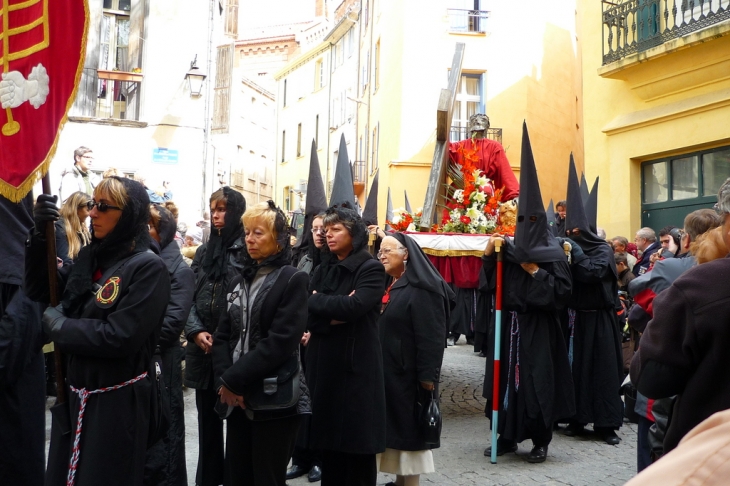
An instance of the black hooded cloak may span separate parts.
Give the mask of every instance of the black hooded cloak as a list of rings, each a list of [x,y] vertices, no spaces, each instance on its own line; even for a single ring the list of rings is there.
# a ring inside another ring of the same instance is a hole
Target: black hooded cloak
[[[384,308],[378,322],[383,358],[386,404],[386,447],[398,450],[416,451],[439,447],[425,444],[421,438],[416,414],[412,412],[419,409],[419,405],[427,402],[430,392],[421,387],[420,382],[438,383],[444,348],[444,337],[454,294],[413,238],[401,233],[389,234],[408,250],[406,269],[403,275],[390,287],[388,303]],[[438,396],[438,387],[435,392]]]
[[[30,301],[21,288],[23,277],[23,259],[26,237],[33,226],[31,194],[18,203],[14,203],[0,195],[0,224],[3,236],[3,244],[0,250],[0,477],[4,483],[22,486],[39,486],[43,484],[45,464],[45,391],[44,362],[42,348],[44,339],[40,322],[44,305]]]
[[[63,294],[62,307],[67,318],[53,327],[51,338],[67,359],[67,383],[78,390],[100,390],[124,384],[150,370],[150,359],[155,348],[170,295],[170,279],[162,259],[148,250],[150,239],[147,226],[149,219],[149,199],[142,185],[130,179],[119,178],[127,193],[124,209],[114,229],[102,240],[92,235],[92,242],[81,250],[76,263],[59,271],[59,287]],[[151,406],[151,377],[147,375],[136,382],[89,396],[84,415],[79,464],[76,471],[76,485],[142,485]],[[34,233],[26,255],[26,287],[32,296],[48,296],[44,238]],[[72,443],[66,438],[52,434],[45,485],[65,484],[67,471],[72,452]],[[76,424],[81,404],[80,395],[68,389],[69,424]],[[94,284],[101,286],[97,292],[91,291]],[[54,417],[54,432],[57,423]]]
[[[576,413],[572,421],[583,424],[593,423],[595,428],[617,429],[622,425],[623,403],[619,395],[623,378],[621,340],[616,311],[620,306],[618,299],[617,271],[611,246],[594,234],[584,211],[574,162],[571,156],[568,186],[568,209],[566,219],[566,231],[579,230],[579,235],[571,235],[573,248],[571,270],[574,284],[567,317],[569,323],[563,325],[568,331],[569,354],[572,358],[572,365],[576,404]]]
[[[574,397],[568,357],[561,331],[558,311],[567,304],[571,290],[571,277],[566,255],[548,227],[527,128],[523,123],[522,153],[520,175],[520,197],[514,243],[507,239],[504,246],[503,287],[502,339],[501,345],[503,352],[501,359],[499,419],[498,430],[503,439],[519,442],[530,437],[536,445],[543,446],[550,442],[553,421],[574,414]],[[483,396],[488,399],[485,414],[490,417],[493,406],[492,399],[494,352],[493,329],[486,366]],[[491,289],[496,289],[496,253],[483,258],[483,270]],[[519,263],[536,263],[539,268],[534,275],[528,274]]]

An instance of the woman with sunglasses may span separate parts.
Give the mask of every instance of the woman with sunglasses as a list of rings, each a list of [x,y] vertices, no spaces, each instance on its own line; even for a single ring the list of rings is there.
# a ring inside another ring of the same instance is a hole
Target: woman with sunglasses
[[[67,403],[55,409],[45,484],[125,486],[142,484],[152,408],[152,378],[149,374],[150,364],[170,296],[170,278],[162,260],[150,251],[149,218],[149,199],[143,187],[131,179],[111,177],[101,181],[94,191],[94,200],[90,202],[91,244],[81,249],[76,262],[58,269],[60,306],[46,308],[43,319],[47,332],[66,358]],[[40,195],[34,209],[35,226],[26,253],[25,287],[33,300],[48,302],[50,294],[45,251],[45,221],[58,219],[54,196]],[[70,434],[65,436],[59,433],[64,422],[70,425]]]

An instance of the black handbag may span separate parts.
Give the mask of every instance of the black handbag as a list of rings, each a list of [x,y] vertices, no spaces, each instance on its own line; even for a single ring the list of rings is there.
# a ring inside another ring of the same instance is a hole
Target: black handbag
[[[260,411],[273,411],[287,409],[296,405],[301,395],[300,380],[301,370],[298,349],[280,366],[275,375],[265,378],[259,382],[245,387],[243,391],[244,402],[247,410],[255,412]]]
[[[423,442],[428,445],[439,445],[442,426],[442,419],[437,397],[435,395],[435,388],[431,393],[430,399],[426,403],[422,405],[419,420],[419,426]]]

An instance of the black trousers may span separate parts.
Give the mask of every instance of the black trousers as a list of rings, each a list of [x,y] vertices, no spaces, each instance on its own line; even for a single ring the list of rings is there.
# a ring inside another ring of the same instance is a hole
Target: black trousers
[[[199,452],[195,485],[202,486],[218,486],[223,484],[224,470],[224,452],[223,423],[214,408],[218,395],[212,386],[207,389],[196,389],[196,402],[198,413]]]
[[[303,415],[292,457],[292,464],[303,467],[310,470],[313,466],[317,466],[321,467],[322,463],[319,452],[314,450],[309,447],[309,443],[311,422],[311,415]]]
[[[285,486],[287,466],[293,450],[302,416],[296,415],[279,419],[260,421],[249,420],[241,409],[237,407],[227,419],[226,454],[225,462],[226,474],[224,485],[229,486]]]
[[[322,451],[322,473],[321,486],[376,486],[377,474],[376,458],[375,454],[353,454],[331,451]]]

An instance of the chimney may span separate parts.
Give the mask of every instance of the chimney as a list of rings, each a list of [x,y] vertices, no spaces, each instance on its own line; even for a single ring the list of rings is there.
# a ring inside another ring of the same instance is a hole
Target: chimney
[[[315,17],[321,17],[325,16],[325,1],[327,0],[315,0]]]

